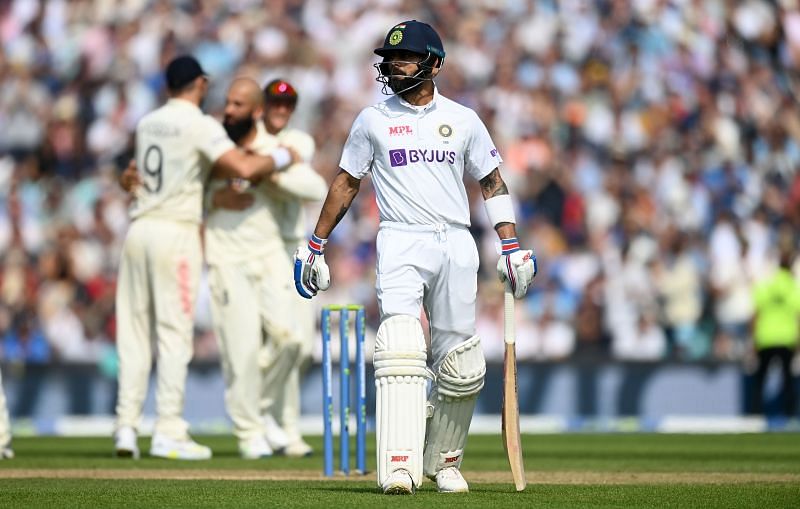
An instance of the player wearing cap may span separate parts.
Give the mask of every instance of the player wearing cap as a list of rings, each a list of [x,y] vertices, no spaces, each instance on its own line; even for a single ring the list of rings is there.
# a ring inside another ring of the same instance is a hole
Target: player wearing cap
[[[290,278],[291,261],[282,237],[289,211],[286,202],[303,198],[323,199],[326,188],[324,180],[315,173],[307,163],[313,153],[313,141],[301,137],[302,142],[292,144],[303,161],[250,185],[248,181],[216,179],[209,184],[205,242],[215,332],[219,341],[226,384],[226,405],[233,422],[242,457],[252,459],[267,457],[277,450],[293,455],[304,455],[311,451],[299,436],[288,436],[275,420],[273,407],[295,369],[302,345],[310,341],[300,335],[308,327],[296,321],[293,308],[297,297]],[[268,154],[280,146],[292,143],[294,139],[280,140],[263,125],[264,99],[260,86],[249,77],[233,80],[227,95],[223,125],[233,141],[255,153]]]
[[[271,422],[270,413],[286,433],[287,443],[285,451],[288,456],[305,456],[312,452],[311,447],[303,440],[299,429],[300,407],[300,381],[303,373],[310,363],[316,322],[314,308],[310,301],[301,297],[292,289],[292,321],[301,341],[301,351],[287,378],[275,387],[277,394],[266,392],[262,408],[267,414],[266,422]],[[307,244],[308,237],[304,207],[305,202],[324,200],[328,185],[308,163],[294,165],[285,172],[275,175],[276,185],[266,188],[273,204],[273,212],[280,229],[280,235],[290,262],[297,247]],[[303,160],[307,162],[313,158],[315,143],[310,135],[298,129],[287,127],[298,100],[297,90],[288,82],[277,78],[264,87],[265,108],[264,113],[264,123],[266,130],[273,138],[273,142],[295,149]],[[275,436],[270,431],[268,426],[268,436]]]
[[[433,82],[446,56],[440,37],[430,25],[413,20],[395,25],[386,35],[383,46],[374,52],[384,58],[376,67],[389,99],[363,110],[354,121],[340,160],[341,170],[333,181],[309,244],[295,254],[295,282],[298,292],[309,299],[330,285],[329,271],[323,257],[326,240],[357,194],[362,177],[371,172],[381,221],[377,241],[377,294],[381,317],[374,354],[376,390],[377,481],[385,493],[410,494],[421,484],[423,475],[435,480],[440,492],[465,492],[469,487],[459,471],[476,399],[483,384],[485,363],[479,339],[475,334],[478,252],[470,231],[469,205],[462,179],[464,171],[480,182],[488,216],[500,238],[503,250],[497,265],[500,278],[521,299],[536,273],[536,261],[531,250],[521,250],[516,238],[513,204],[497,167],[502,161],[485,127],[474,111],[440,95]],[[429,371],[426,364],[426,345],[418,316],[423,307],[430,322],[433,382],[430,394],[425,394]]]
[[[188,425],[182,417],[187,366],[192,356],[193,313],[201,261],[200,227],[203,185],[213,165],[215,174],[247,178],[265,177],[292,162],[294,156],[289,150],[281,148],[266,156],[247,154],[237,149],[219,122],[201,112],[200,106],[208,90],[207,77],[198,62],[190,56],[181,56],[170,62],[166,70],[166,83],[170,98],[163,106],[143,117],[136,127],[136,165],[140,184],[132,191],[134,198],[129,211],[132,222],[123,245],[116,296],[117,342],[119,357],[119,384],[115,446],[118,456],[139,457],[137,434],[152,364],[151,339],[155,339],[158,355],[156,402],[157,417],[150,450],[152,456],[176,459],[208,459],[212,450],[193,441],[188,434]]]

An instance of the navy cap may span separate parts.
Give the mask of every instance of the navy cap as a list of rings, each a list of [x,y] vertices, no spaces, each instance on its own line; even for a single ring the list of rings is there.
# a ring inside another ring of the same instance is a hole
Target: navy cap
[[[387,34],[383,46],[374,50],[374,53],[383,56],[390,51],[401,50],[405,50],[424,55],[430,53],[444,60],[445,53],[441,39],[437,33],[429,24],[414,20],[410,20],[396,24]]]
[[[207,74],[202,68],[199,63],[194,57],[188,55],[185,55],[174,58],[168,65],[165,74],[167,86],[169,90],[178,90],[184,87],[200,76],[207,76]]]

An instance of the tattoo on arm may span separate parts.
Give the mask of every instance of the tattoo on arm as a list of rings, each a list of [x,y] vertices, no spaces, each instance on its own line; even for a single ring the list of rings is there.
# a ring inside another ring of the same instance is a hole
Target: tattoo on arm
[[[498,169],[494,169],[491,173],[486,176],[479,181],[484,199],[488,199],[496,196],[509,194],[507,187],[501,177]]]
[[[335,224],[338,224],[345,215],[347,212],[349,208],[349,206],[347,206],[343,205],[338,213],[335,218]]]

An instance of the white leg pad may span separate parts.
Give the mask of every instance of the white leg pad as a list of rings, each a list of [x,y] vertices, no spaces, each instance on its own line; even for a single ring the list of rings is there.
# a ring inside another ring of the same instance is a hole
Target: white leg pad
[[[469,428],[478,394],[483,386],[486,369],[485,360],[478,336],[474,336],[450,350],[439,368],[434,386],[430,396],[430,401],[433,411],[428,424],[424,457],[424,472],[426,476],[434,478],[439,470],[448,467],[460,468]]]
[[[430,377],[426,362],[426,347],[422,328],[418,319],[407,315],[397,315],[384,320],[377,333],[374,360],[376,391],[377,485],[382,486],[391,473],[399,469],[408,470],[416,487],[422,483],[422,461],[425,432],[425,420],[427,381]]]

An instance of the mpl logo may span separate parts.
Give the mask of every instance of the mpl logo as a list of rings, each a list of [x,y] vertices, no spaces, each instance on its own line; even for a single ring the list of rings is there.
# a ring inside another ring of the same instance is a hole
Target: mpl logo
[[[430,149],[399,149],[389,150],[389,156],[391,167],[405,166],[410,163],[416,163],[420,162],[431,163],[447,163],[451,165],[455,164],[456,156],[455,151],[451,151]]]
[[[401,126],[389,126],[389,136],[396,136],[409,135],[413,134],[412,126],[405,125]]]

